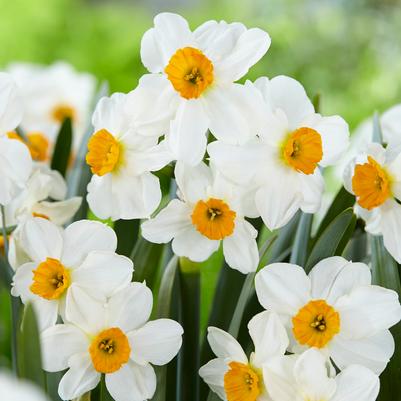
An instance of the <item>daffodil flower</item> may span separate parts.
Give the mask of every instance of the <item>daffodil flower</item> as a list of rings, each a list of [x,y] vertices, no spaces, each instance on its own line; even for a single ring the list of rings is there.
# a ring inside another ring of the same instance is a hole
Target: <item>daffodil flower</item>
[[[315,348],[311,348],[298,356],[286,356],[270,361],[265,365],[264,372],[266,379],[266,385],[270,393],[273,400],[288,401],[304,401],[308,400],[331,401],[375,401],[378,395],[380,384],[378,376],[364,366],[358,365],[352,365],[346,368],[334,377],[328,374],[327,362],[324,356]]]
[[[320,168],[336,163],[347,147],[349,134],[347,124],[340,116],[323,117],[314,111],[314,107],[308,98],[302,85],[295,80],[285,76],[279,76],[270,80],[264,77],[257,80],[254,85],[259,91],[260,101],[265,107],[265,120],[257,133],[259,137],[251,139],[245,144],[234,146],[217,140],[208,146],[208,151],[214,164],[226,177],[242,185],[255,185],[257,189],[255,195],[256,207],[268,228],[272,230],[284,226],[299,209],[307,213],[315,213],[320,207],[324,184]]]
[[[144,283],[132,283],[112,296],[107,303],[99,302],[80,289],[76,292],[77,302],[67,306],[65,324],[58,324],[45,330],[42,334],[43,364],[45,370],[52,372],[68,369],[59,383],[59,395],[64,400],[71,400],[96,387],[100,380],[101,374],[105,374],[106,387],[115,401],[144,401],[152,398],[156,388],[156,376],[152,365],[165,365],[176,355],[181,346],[183,329],[177,322],[167,319],[148,321],[152,310],[152,293]]]
[[[175,176],[178,187],[178,199],[173,200],[155,217],[142,223],[142,236],[153,243],[166,243],[172,240],[172,248],[175,254],[187,257],[193,261],[200,262],[205,260],[222,245],[225,259],[229,266],[243,273],[248,273],[256,270],[259,258],[256,239],[257,232],[251,224],[245,220],[245,216],[255,213],[246,201],[247,195],[238,187],[230,183],[203,163],[193,167],[178,162],[175,169]]]
[[[210,387],[224,401],[266,401],[270,400],[268,387],[266,381],[264,366],[267,362],[283,356],[288,345],[288,338],[284,327],[275,313],[265,311],[253,317],[247,326],[256,350],[248,358],[238,341],[224,331],[215,327],[208,327],[208,341],[213,351],[217,357],[201,367],[199,374]]]
[[[162,115],[169,113],[171,118],[170,131],[166,138],[177,159],[193,165],[201,161],[205,153],[207,141],[206,132],[209,128],[216,137],[230,143],[239,143],[244,141],[250,136],[254,134],[249,127],[249,121],[255,121],[254,112],[258,105],[252,88],[234,83],[247,73],[248,69],[252,66],[267,52],[271,41],[267,33],[257,28],[247,29],[243,24],[209,21],[203,24],[193,32],[190,31],[187,21],[179,15],[170,13],[161,13],[154,18],[154,26],[143,35],[141,46],[141,57],[143,63],[151,73],[142,77],[138,86],[152,91],[157,86],[160,95],[153,100],[152,113]]]
[[[89,140],[86,160],[91,169],[93,176],[88,186],[88,194],[87,199],[90,207],[97,217],[104,219],[110,218],[114,220],[147,218],[154,212],[161,200],[161,193],[159,179],[150,172],[159,170],[172,160],[172,154],[168,151],[165,141],[158,143],[158,134],[144,136],[138,133],[140,123],[133,114],[127,112],[127,101],[130,105],[140,103],[137,99],[137,93],[132,93],[128,96],[120,93],[115,93],[109,98],[105,97],[100,100],[93,115],[93,124],[96,131]]]
[[[66,305],[76,303],[75,290],[83,289],[104,302],[110,296],[119,289],[125,286],[131,281],[133,269],[132,261],[127,257],[115,254],[117,239],[113,229],[99,222],[86,220],[78,221],[70,225],[64,230],[46,219],[37,217],[26,222],[21,233],[21,245],[31,261],[17,268],[12,285],[12,295],[21,297],[23,303],[32,303],[37,313],[40,329],[44,329],[56,323],[58,315],[65,316]]]
[[[262,306],[277,313],[286,327],[290,340],[289,351],[298,353],[313,347],[318,349],[333,360],[336,366],[342,369],[355,363],[364,365],[379,375],[383,371],[394,351],[394,339],[388,329],[401,319],[401,307],[396,292],[382,287],[371,285],[371,275],[369,267],[362,263],[353,263],[337,256],[321,260],[307,276],[304,269],[299,266],[287,263],[276,263],[265,267],[256,276],[255,283],[258,299]]]
[[[384,245],[391,255],[401,264],[401,206],[400,202],[401,198],[401,153],[396,153],[395,159],[393,148],[389,147],[385,149],[379,144],[371,143],[366,152],[358,156],[351,163],[345,171],[344,176],[344,184],[347,190],[356,196],[356,201],[355,212],[366,221],[365,230],[374,235],[383,235]]]

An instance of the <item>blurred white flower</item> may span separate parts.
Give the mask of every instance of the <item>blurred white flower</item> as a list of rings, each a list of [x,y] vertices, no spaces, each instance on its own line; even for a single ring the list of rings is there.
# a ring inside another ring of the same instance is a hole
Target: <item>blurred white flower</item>
[[[11,374],[4,371],[0,371],[0,384],[1,394],[2,400],[7,401],[49,401],[48,397],[36,386],[32,383],[28,381],[15,378]]]
[[[91,102],[93,98],[96,85],[95,77],[86,73],[78,73],[70,64],[63,62],[57,62],[49,66],[38,65],[26,63],[16,63],[9,66],[8,70],[18,84],[22,97],[25,110],[21,125],[22,129],[27,135],[34,134],[41,136],[42,151],[46,143],[42,138],[47,138],[51,148],[54,144],[61,124],[66,117],[71,117],[73,124],[73,147],[76,151],[80,144],[83,135],[88,126]]]
[[[242,185],[249,185],[252,181],[257,187],[255,199],[257,209],[268,228],[272,230],[284,226],[299,209],[307,213],[314,213],[319,209],[324,187],[324,183],[319,166],[323,167],[334,164],[347,148],[349,135],[347,123],[339,116],[324,117],[316,113],[301,84],[294,79],[284,76],[279,76],[270,80],[264,77],[257,80],[253,85],[259,90],[260,102],[264,104],[265,119],[257,137],[240,146],[236,146],[217,141],[208,145],[208,151],[214,164],[226,177]]]
[[[364,366],[356,365],[352,365],[346,368],[335,377],[331,377],[328,372],[327,361],[325,357],[317,350],[313,348],[306,351],[301,356],[285,356],[268,362],[263,371],[266,378],[266,385],[270,393],[273,400],[288,401],[320,400],[329,401],[375,401],[379,392],[380,384],[378,376]]]
[[[245,216],[253,215],[254,211],[247,207],[245,200],[246,194],[242,192],[240,188],[227,181],[220,175],[215,173],[203,163],[194,167],[178,162],[175,169],[175,176],[178,187],[178,199],[173,200],[154,218],[144,222],[142,226],[142,236],[153,243],[166,243],[172,240],[172,248],[175,254],[187,257],[193,261],[200,262],[205,260],[222,245],[225,259],[229,266],[244,273],[248,273],[256,270],[259,258],[256,240],[257,232],[251,224],[245,220]]]
[[[187,21],[179,15],[170,13],[161,13],[154,18],[154,26],[143,35],[141,46],[141,57],[143,63],[151,73],[142,77],[138,86],[153,91],[158,90],[159,96],[154,98],[153,106],[148,112],[149,114],[164,115],[169,114],[171,119],[170,131],[166,138],[177,159],[193,165],[201,161],[205,153],[207,141],[206,133],[209,128],[215,137],[230,143],[241,143],[256,133],[249,126],[254,120],[254,111],[257,106],[252,88],[234,83],[243,76],[268,50],[271,40],[267,33],[257,28],[247,29],[243,24],[209,21],[198,27],[194,32],[190,31]]]
[[[229,401],[270,401],[269,390],[266,380],[264,366],[267,362],[283,356],[288,345],[288,339],[285,329],[276,314],[265,311],[253,317],[247,326],[256,350],[248,358],[238,341],[229,334],[222,330],[215,327],[208,327],[208,341],[217,358],[210,361],[199,370],[200,376],[221,399]]]
[[[90,207],[97,216],[103,219],[111,217],[113,220],[147,218],[154,212],[161,200],[161,193],[159,179],[150,172],[159,170],[172,160],[172,155],[168,150],[164,140],[158,144],[158,134],[145,136],[138,134],[136,128],[139,123],[135,116],[126,112],[127,100],[132,105],[134,96],[137,99],[138,93],[127,95],[116,93],[109,98],[105,97],[100,100],[93,115],[93,123],[95,132],[89,141],[86,160],[94,174],[88,186],[88,194],[87,199]]]
[[[117,239],[113,229],[99,222],[86,220],[78,221],[70,225],[64,230],[48,220],[41,218],[35,218],[27,221],[24,225],[21,234],[20,245],[31,260],[17,268],[12,285],[12,295],[21,297],[23,304],[31,302],[35,308],[38,317],[39,325],[42,330],[56,323],[58,315],[65,317],[65,308],[78,302],[75,295],[75,291],[82,289],[103,302],[116,291],[126,285],[131,281],[133,269],[132,261],[127,257],[115,254]]]
[[[96,387],[101,378],[101,374],[105,374],[105,382],[110,395],[117,401],[144,401],[152,398],[156,387],[156,376],[152,365],[165,365],[175,356],[181,347],[183,329],[177,322],[169,319],[148,320],[152,310],[152,292],[143,283],[132,283],[112,296],[107,303],[97,301],[79,288],[76,292],[77,302],[67,305],[67,323],[53,326],[42,333],[42,344],[44,369],[53,372],[69,369],[60,382],[59,387],[59,395],[64,400],[73,399]]]
[[[356,363],[367,367],[379,375],[384,370],[394,351],[394,339],[388,329],[401,319],[401,309],[397,292],[371,284],[371,275],[369,267],[362,263],[352,263],[341,257],[331,257],[320,261],[307,276],[304,269],[299,266],[287,263],[276,263],[265,267],[256,276],[255,282],[258,299],[262,306],[277,313],[286,327],[290,340],[290,352],[299,353],[311,347],[317,348],[327,357],[331,357],[336,365],[341,369]]]
[[[0,72],[0,137],[12,131],[20,124],[23,114],[23,106],[17,86],[11,75],[6,73]]]
[[[386,149],[382,146],[376,143],[371,143],[365,152],[356,157],[356,159],[350,163],[344,174],[344,185],[347,190],[356,196],[357,203],[355,209],[357,215],[364,219],[366,223],[365,230],[374,235],[383,235],[384,245],[391,255],[401,264],[401,158],[401,152],[394,157],[395,153],[390,144]]]

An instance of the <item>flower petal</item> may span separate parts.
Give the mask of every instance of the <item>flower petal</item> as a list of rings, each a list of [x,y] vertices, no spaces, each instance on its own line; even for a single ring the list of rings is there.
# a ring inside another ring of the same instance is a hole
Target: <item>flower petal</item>
[[[246,355],[238,341],[228,333],[216,327],[208,327],[208,333],[207,338],[211,348],[215,355],[219,358],[235,361],[247,364],[248,363],[248,359]]]
[[[215,358],[210,361],[201,367],[199,371],[199,375],[211,389],[214,392],[223,400],[226,400],[226,395],[224,387],[224,376],[228,369],[228,365],[223,359],[219,358]]]
[[[63,225],[71,219],[80,207],[82,201],[82,197],[73,197],[64,201],[53,202],[43,201],[35,205],[32,212],[45,215],[49,217],[49,220],[59,226]]]
[[[90,208],[97,217],[102,219],[106,219],[110,217],[115,211],[113,203],[112,180],[112,174],[106,174],[105,176],[101,176],[93,175],[87,187],[87,201]]]
[[[393,200],[389,200],[381,208],[381,229],[384,243],[385,247],[392,256],[396,259],[398,263],[401,263],[401,245],[400,247],[401,239],[401,205]]]

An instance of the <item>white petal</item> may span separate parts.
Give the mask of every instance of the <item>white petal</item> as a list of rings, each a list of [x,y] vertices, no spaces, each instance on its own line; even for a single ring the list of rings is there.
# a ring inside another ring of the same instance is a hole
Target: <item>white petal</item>
[[[319,169],[317,167],[312,175],[300,174],[300,187],[302,191],[303,197],[303,201],[301,206],[301,210],[306,213],[315,213],[319,211],[321,204],[325,183],[322,175]]]
[[[58,324],[48,328],[41,335],[41,344],[43,367],[47,372],[55,372],[67,369],[69,358],[74,355],[84,353],[88,349],[90,342],[85,333],[75,326],[70,324]]]
[[[117,401],[143,401],[151,399],[153,397],[156,387],[156,376],[154,370],[150,364],[142,366],[130,361],[124,365],[117,371],[110,374],[106,374],[106,386],[111,396]]]
[[[182,232],[186,231],[186,229],[192,225],[190,218],[191,211],[185,203],[178,200],[178,199],[174,199],[152,219],[146,221],[141,225],[142,235],[144,238],[151,242],[158,243],[167,243],[174,237]]]
[[[371,276],[369,267],[362,263],[352,263],[339,256],[335,256],[324,259],[314,266],[309,275],[312,285],[312,297],[316,299],[325,299],[328,303],[333,305],[340,296],[348,294],[355,288],[361,286],[370,285],[371,281]]]
[[[211,348],[215,355],[219,358],[235,361],[247,364],[248,363],[248,359],[241,346],[236,339],[226,332],[216,327],[208,327],[208,333],[207,338]]]
[[[207,113],[210,120],[209,128],[216,138],[224,142],[234,144],[243,144],[249,139],[256,136],[259,132],[262,126],[263,117],[262,100],[259,92],[251,85],[232,84],[224,87],[217,86],[208,92],[205,96],[205,101]]]
[[[190,165],[195,165],[201,162],[205,154],[207,142],[206,132],[209,126],[209,119],[205,112],[201,101],[196,99],[192,100],[182,100],[179,106],[174,120],[171,121],[169,134],[167,136],[167,140],[170,148],[175,158]]]
[[[267,266],[257,273],[255,280],[255,286],[258,299],[262,306],[266,309],[272,310],[279,314],[283,314],[293,316],[303,306],[309,301],[311,284],[309,279],[302,268],[296,265],[285,263],[275,263]]]
[[[389,253],[396,259],[398,263],[401,263],[401,205],[396,202],[392,200],[386,202],[381,208],[381,229],[383,237],[384,244]]]
[[[233,234],[223,239],[223,249],[225,260],[229,266],[245,274],[256,271],[259,260],[259,254],[256,240],[257,232],[251,224],[242,218],[237,218],[235,221],[235,226]]]
[[[80,396],[96,387],[100,380],[101,374],[94,369],[88,352],[77,354],[70,358],[69,363],[70,368],[63,376],[59,384],[59,395],[64,400],[71,400]]]
[[[354,364],[362,365],[379,374],[384,370],[394,352],[395,344],[391,333],[387,330],[384,330],[376,334],[362,339],[347,339],[340,334],[335,337],[330,345],[331,356],[336,365],[341,369]]]
[[[71,219],[80,207],[82,201],[82,197],[74,197],[64,201],[52,202],[43,201],[34,206],[33,212],[45,215],[50,218],[48,219],[57,225],[61,226]]]
[[[38,296],[32,300],[32,304],[35,311],[36,317],[37,318],[38,328],[40,332],[56,324],[58,316],[58,311],[59,309],[57,300],[48,300]]]
[[[341,333],[348,338],[361,338],[373,335],[378,332],[389,328],[399,322],[401,317],[401,307],[398,298],[398,294],[394,291],[381,287],[380,286],[362,286],[354,289],[349,295],[345,295],[339,299],[334,306],[339,312],[341,321]]]
[[[175,236],[172,243],[172,248],[174,253],[178,256],[184,256],[190,259],[195,262],[200,262],[204,261],[218,249],[221,241],[215,240],[211,240],[198,232],[193,225],[187,228]]]
[[[21,244],[32,260],[39,262],[45,261],[47,257],[58,259],[60,259],[63,245],[63,240],[60,228],[53,223],[43,218],[34,218],[27,220],[23,227],[21,235]]]
[[[12,284],[11,293],[14,296],[20,296],[22,301],[24,304],[28,302],[37,296],[30,291],[30,287],[33,282],[33,271],[37,268],[38,264],[36,263],[29,262],[20,266],[16,271],[14,275]]]
[[[62,257],[62,263],[66,266],[71,268],[76,267],[83,262],[83,261],[91,251],[116,251],[117,239],[116,235],[112,229],[106,225],[96,221],[82,220],[71,224],[64,230],[64,247]]]
[[[278,316],[274,312],[264,311],[253,317],[248,324],[249,333],[255,346],[255,352],[253,362],[258,366],[262,366],[263,363],[274,357],[284,355],[289,343],[288,337],[285,329]]]
[[[336,389],[336,382],[334,378],[329,378],[326,363],[327,360],[325,355],[315,348],[311,348],[303,353],[296,361],[294,369],[295,378],[298,385],[303,391],[307,399],[324,400],[330,400]]]
[[[83,288],[95,296],[99,292],[108,297],[112,296],[115,292],[127,285],[131,282],[133,270],[133,262],[128,258],[110,251],[92,251],[78,268],[72,271],[72,281],[77,285]]]
[[[0,75],[0,91],[1,95],[0,100],[0,136],[15,129],[20,124],[23,113],[22,100],[16,84],[13,78],[10,74],[1,72]]]
[[[380,384],[378,376],[364,366],[353,365],[340,372],[336,378],[337,390],[331,401],[352,401],[356,400],[361,401],[375,401],[379,393]]]
[[[87,195],[87,201],[90,208],[93,212],[98,218],[105,219],[109,218],[112,214],[116,212],[116,209],[113,204],[112,179],[112,174],[108,174],[101,176],[93,175],[87,187],[88,194]]]
[[[148,322],[143,326],[129,333],[128,337],[132,348],[131,359],[139,364],[143,365],[149,362],[155,365],[164,365],[170,362],[176,355],[181,347],[183,330],[180,324],[173,320],[167,319],[159,319],[157,320]]]
[[[108,321],[110,326],[119,327],[125,331],[123,332],[128,332],[144,325],[148,320],[152,311],[153,301],[152,291],[143,283],[133,282],[110,298],[107,307]]]
[[[224,387],[224,376],[228,369],[227,363],[223,359],[219,358],[215,358],[210,361],[201,367],[199,371],[199,374],[206,384],[208,384],[212,391],[216,393],[222,400],[226,400],[226,395]]]
[[[142,38],[141,47],[141,58],[143,63],[148,70],[152,72],[161,72],[168,63],[172,55],[179,49],[190,45],[193,41],[192,36],[187,21],[179,15],[165,12],[157,15],[154,20],[154,27],[147,31]]]

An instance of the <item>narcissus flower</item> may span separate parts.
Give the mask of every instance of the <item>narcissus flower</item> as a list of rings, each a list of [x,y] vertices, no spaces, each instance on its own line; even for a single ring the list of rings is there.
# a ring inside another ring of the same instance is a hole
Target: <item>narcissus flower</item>
[[[202,378],[219,397],[226,401],[265,401],[270,400],[268,387],[266,383],[265,372],[263,368],[265,363],[278,357],[282,357],[288,345],[288,338],[285,330],[276,314],[265,311],[252,318],[248,325],[249,333],[253,341],[255,348],[248,359],[240,344],[231,335],[220,329],[213,327],[208,327],[208,341],[213,351],[217,357],[201,367],[199,373]]]
[[[64,230],[48,220],[41,218],[35,218],[25,222],[21,236],[21,245],[31,261],[20,266],[16,271],[13,282],[12,295],[21,297],[23,303],[31,302],[36,310],[41,330],[56,323],[58,314],[65,317],[65,308],[77,302],[74,294],[77,289],[82,289],[104,302],[108,297],[131,281],[133,269],[131,260],[115,253],[117,242],[116,236],[113,230],[104,224],[94,221],[82,220],[71,224]]]
[[[20,97],[20,93],[15,82],[10,74],[0,72],[0,137],[12,131],[20,124],[23,114],[24,107]]]
[[[91,169],[93,176],[88,186],[88,202],[93,212],[99,217],[105,219],[110,217],[114,220],[146,218],[152,214],[159,204],[161,199],[161,193],[159,179],[150,172],[159,170],[171,161],[172,157],[164,141],[158,144],[158,136],[144,136],[139,134],[136,129],[138,121],[126,112],[127,100],[132,104],[132,96],[117,93],[108,98],[103,98],[99,101],[93,116],[93,124],[96,131],[89,140],[86,160]]]
[[[190,31],[187,21],[179,15],[168,13],[161,13],[154,18],[154,26],[143,35],[141,46],[141,54],[142,62],[152,74],[142,77],[139,86],[151,90],[157,86],[160,94],[155,100],[152,109],[154,113],[162,115],[169,112],[171,120],[168,142],[177,159],[193,165],[199,163],[203,158],[207,143],[206,132],[209,128],[216,137],[230,143],[241,143],[254,134],[250,128],[250,123],[255,121],[254,112],[258,105],[257,100],[251,87],[235,84],[267,51],[271,42],[267,33],[257,28],[247,29],[243,24],[209,21],[197,28],[194,32]]]
[[[328,373],[327,360],[317,349],[313,348],[306,351],[301,356],[285,356],[268,362],[265,367],[264,371],[266,379],[266,385],[270,393],[273,400],[288,401],[320,400],[329,401],[375,401],[379,392],[380,383],[378,376],[364,366],[356,365],[352,365],[346,368],[336,376],[332,377]]]
[[[79,147],[83,135],[88,125],[88,116],[95,90],[96,82],[94,77],[85,73],[79,73],[70,65],[64,62],[57,62],[52,65],[46,66],[25,63],[16,63],[9,66],[8,70],[18,84],[25,107],[25,110],[21,125],[23,131],[30,135],[36,134],[36,138],[31,138],[31,142],[43,153],[44,149],[54,144],[61,124],[67,116],[72,119],[74,136],[73,141],[73,146],[75,150]]]
[[[97,301],[80,289],[76,293],[76,303],[67,306],[67,321],[63,324],[55,325],[42,333],[43,362],[45,370],[53,372],[69,369],[59,383],[59,395],[64,400],[71,400],[96,387],[101,378],[101,374],[105,374],[106,387],[115,401],[142,401],[151,399],[156,389],[156,376],[152,365],[165,365],[176,355],[181,346],[183,329],[177,322],[169,319],[148,320],[152,310],[152,293],[143,283],[132,283],[111,297],[107,303]]]
[[[21,380],[16,378],[10,374],[0,370],[0,386],[2,395],[2,399],[9,401],[49,401],[48,397],[36,386],[30,382],[25,380]]]
[[[401,152],[394,158],[393,148],[389,147],[385,149],[379,144],[372,143],[368,147],[366,153],[360,155],[349,165],[344,174],[344,184],[347,190],[355,195],[357,202],[355,208],[356,213],[366,221],[365,230],[374,235],[383,235],[384,245],[391,255],[401,264],[401,261]]]
[[[259,90],[260,100],[265,106],[265,120],[257,137],[238,147],[217,141],[208,145],[208,151],[214,164],[226,177],[242,185],[254,184],[257,188],[255,196],[256,206],[263,220],[270,230],[284,226],[300,208],[307,213],[314,213],[319,209],[324,186],[324,182],[319,168],[334,164],[347,148],[349,135],[347,123],[340,116],[323,117],[315,111],[302,86],[294,79],[284,76],[279,76],[270,80],[264,77],[257,80],[254,85]]]
[[[371,284],[371,275],[369,267],[362,263],[352,263],[341,257],[331,257],[321,261],[313,268],[308,277],[302,267],[287,263],[278,263],[267,266],[258,273],[255,280],[257,296],[262,306],[277,313],[286,327],[290,338],[290,351],[299,352],[314,347],[319,349],[341,369],[356,363],[363,365],[379,374],[383,371],[394,351],[394,341],[389,329],[401,319],[401,307],[396,292]]]
[[[202,163],[195,167],[177,163],[175,170],[175,176],[178,187],[178,192],[179,199],[174,199],[154,218],[144,222],[142,226],[142,236],[153,243],[166,243],[172,240],[172,248],[175,254],[187,257],[193,261],[200,262],[205,260],[222,245],[225,259],[228,265],[244,273],[248,273],[256,270],[259,258],[256,240],[257,232],[250,223],[245,220],[244,216],[249,214],[250,210],[245,207],[245,195],[240,188],[228,183],[220,174],[213,174],[212,170]]]

